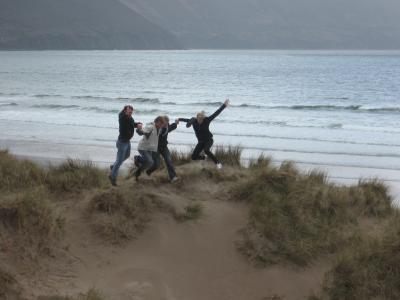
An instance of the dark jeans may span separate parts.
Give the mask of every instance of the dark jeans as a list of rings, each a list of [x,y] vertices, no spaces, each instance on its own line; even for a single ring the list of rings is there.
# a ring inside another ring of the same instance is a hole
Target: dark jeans
[[[130,141],[126,142],[124,142],[120,140],[116,141],[116,146],[118,150],[116,160],[112,167],[111,176],[112,180],[115,181],[117,180],[119,170],[124,161],[130,157],[131,148],[131,144]]]
[[[149,175],[159,168],[160,164],[160,155],[162,156],[166,165],[167,170],[170,180],[172,180],[175,176],[176,178],[176,173],[172,163],[171,155],[169,150],[167,146],[165,148],[156,153],[153,157],[153,162],[154,160],[153,166],[147,171]]]
[[[212,150],[210,150],[213,144],[213,139],[203,142],[201,142],[200,140],[194,149],[192,155],[192,160],[203,160],[205,159],[205,155],[201,155],[202,150],[208,157],[210,157],[212,161],[216,164],[220,163],[219,162],[219,161],[211,151]]]
[[[139,150],[140,155],[138,158],[139,168],[139,172],[141,172],[152,167],[154,163],[154,161],[153,157],[154,157],[156,152],[151,151]]]

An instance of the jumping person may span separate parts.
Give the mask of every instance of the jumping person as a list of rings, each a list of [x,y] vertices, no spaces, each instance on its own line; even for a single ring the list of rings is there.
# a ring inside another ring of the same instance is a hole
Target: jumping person
[[[187,119],[183,118],[179,118],[179,121],[186,122],[186,128],[193,126],[194,131],[198,140],[198,143],[193,151],[192,156],[192,160],[205,160],[205,156],[201,154],[202,150],[216,165],[218,169],[222,169],[222,165],[220,162],[211,151],[211,148],[213,144],[213,135],[209,129],[210,124],[225,108],[229,106],[229,99],[227,99],[219,109],[210,116],[206,117],[204,111],[198,113],[196,118]]]
[[[176,129],[179,123],[179,119],[175,119],[175,123],[169,124],[169,116],[163,116],[164,122],[164,126],[160,135],[159,136],[158,146],[158,150],[156,154],[153,158],[153,166],[146,171],[147,175],[151,175],[154,171],[158,169],[160,164],[160,155],[162,156],[166,165],[167,170],[169,178],[172,183],[178,180],[175,170],[172,163],[171,156],[170,152],[168,148],[168,133]]]
[[[116,160],[114,164],[110,166],[111,172],[109,176],[110,182],[114,186],[118,185],[116,183],[118,175],[119,170],[124,161],[130,157],[131,147],[131,143],[130,141],[134,135],[135,128],[140,129],[142,128],[142,123],[136,123],[132,117],[133,111],[133,107],[127,104],[119,114],[119,136],[115,146],[118,148]]]
[[[143,137],[138,145],[138,150],[141,156],[135,156],[134,159],[135,166],[138,168],[133,172],[133,176],[138,180],[142,172],[152,167],[154,163],[154,158],[157,154],[159,137],[160,134],[164,125],[164,121],[163,117],[159,116],[152,123],[148,123],[144,128],[137,129],[137,133]]]

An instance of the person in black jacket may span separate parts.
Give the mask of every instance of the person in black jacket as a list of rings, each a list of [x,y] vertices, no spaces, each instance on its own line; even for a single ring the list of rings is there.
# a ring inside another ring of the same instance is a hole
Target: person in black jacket
[[[133,107],[127,104],[119,114],[119,136],[115,146],[118,148],[116,160],[114,164],[110,166],[111,172],[109,176],[110,181],[113,186],[116,186],[116,183],[119,169],[124,161],[130,157],[131,147],[130,141],[133,137],[135,128],[142,129],[142,123],[136,123],[132,117],[133,111]]]
[[[174,182],[178,180],[175,170],[173,166],[170,152],[168,148],[168,134],[177,128],[178,123],[179,125],[179,119],[175,119],[175,123],[169,124],[169,116],[163,116],[164,122],[164,128],[159,136],[158,147],[158,152],[154,155],[153,160],[153,166],[145,172],[150,176],[155,170],[159,169],[160,161],[160,154],[163,158],[166,166],[170,181]]]
[[[215,163],[218,169],[222,169],[222,165],[212,152],[210,150],[213,144],[213,135],[209,129],[210,124],[225,108],[229,106],[229,100],[227,99],[219,109],[210,116],[206,117],[204,112],[198,113],[196,118],[187,119],[183,118],[179,118],[179,121],[186,122],[186,127],[191,127],[192,125],[198,140],[198,143],[193,151],[192,156],[192,160],[204,160],[206,156],[201,155],[202,151]]]

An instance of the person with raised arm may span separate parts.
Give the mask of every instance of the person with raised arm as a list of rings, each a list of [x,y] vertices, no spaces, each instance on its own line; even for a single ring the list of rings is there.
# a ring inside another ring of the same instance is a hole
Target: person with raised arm
[[[211,123],[225,108],[229,106],[229,98],[222,105],[222,106],[210,116],[206,116],[204,111],[199,112],[196,117],[190,118],[192,119],[179,118],[179,121],[186,122],[186,127],[188,128],[192,126],[196,135],[198,142],[192,153],[192,160],[204,160],[205,156],[200,153],[204,152],[216,165],[218,169],[222,169],[222,164],[215,156],[211,151],[211,148],[214,142],[213,135],[210,131],[209,127]]]
[[[124,161],[130,157],[131,149],[131,140],[134,135],[135,128],[140,129],[142,128],[142,123],[136,123],[132,116],[134,110],[132,106],[126,105],[123,109],[118,115],[119,121],[119,135],[116,144],[118,150],[116,160],[113,165],[110,166],[111,174],[110,172],[109,179],[113,186],[117,186],[117,179],[119,170]]]
[[[157,154],[153,158],[153,166],[146,171],[147,175],[151,176],[150,175],[159,168],[160,164],[160,155],[163,157],[167,170],[170,181],[172,183],[178,180],[175,169],[173,165],[170,152],[168,148],[168,134],[172,131],[176,129],[180,119],[176,119],[174,123],[169,123],[169,116],[163,116],[164,122],[164,126],[159,137],[158,146],[158,150]]]

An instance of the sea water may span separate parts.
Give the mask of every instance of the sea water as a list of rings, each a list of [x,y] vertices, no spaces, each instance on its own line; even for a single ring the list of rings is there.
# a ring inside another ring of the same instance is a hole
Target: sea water
[[[202,110],[211,115],[228,97],[232,104],[211,125],[216,145],[242,145],[245,159],[263,153],[272,156],[275,162],[293,160],[303,167],[329,169],[333,178],[352,179],[377,176],[389,182],[400,182],[400,52],[275,51],[76,51],[0,52],[0,148],[8,148],[14,153],[33,157],[52,158],[78,157],[105,163],[112,162],[115,157],[115,141],[118,135],[118,112],[127,104],[134,105],[134,121],[149,122],[159,115],[169,115],[171,120],[180,117],[191,117]],[[196,141],[193,131],[182,124],[169,137],[171,148],[189,150]],[[134,150],[139,139],[136,134],[132,141]]]

